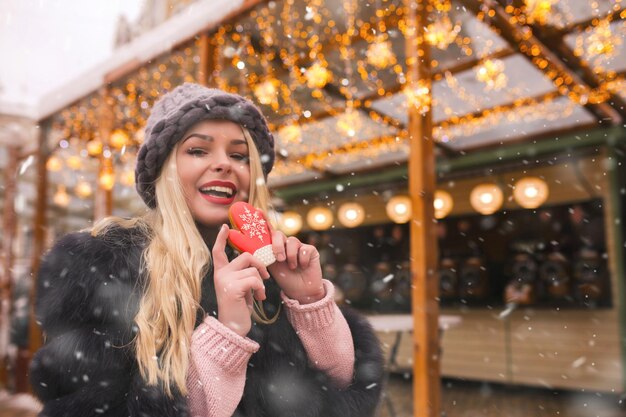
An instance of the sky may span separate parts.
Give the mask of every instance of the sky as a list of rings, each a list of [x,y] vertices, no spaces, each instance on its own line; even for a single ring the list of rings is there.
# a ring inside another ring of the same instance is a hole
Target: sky
[[[0,101],[10,102],[33,107],[42,96],[83,73],[91,67],[104,60],[112,53],[116,24],[120,15],[125,15],[130,22],[135,21],[139,14],[143,0],[1,0],[0,8]]]

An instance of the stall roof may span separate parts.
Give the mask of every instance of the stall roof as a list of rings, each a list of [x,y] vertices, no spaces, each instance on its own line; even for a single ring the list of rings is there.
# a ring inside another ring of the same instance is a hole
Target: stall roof
[[[34,120],[40,120],[44,119],[104,86],[110,78],[138,67],[184,42],[219,23],[228,16],[242,7],[244,0],[202,0],[191,3],[183,13],[176,14],[161,24],[129,43],[114,50],[110,56],[106,57],[81,74],[59,86],[35,100],[34,104],[26,103],[12,103],[0,101],[0,114],[22,116],[28,117]]]
[[[90,126],[90,102],[103,102],[95,91],[101,86],[106,72],[111,74],[133,61],[138,67],[117,79],[110,78],[116,118],[113,128],[126,130],[133,143],[141,143],[140,131],[151,102],[163,91],[184,80],[206,82],[247,96],[259,103],[271,123],[277,141],[278,161],[269,181],[277,187],[402,164],[408,159],[408,106],[424,106],[425,95],[420,89],[409,91],[406,86],[404,2],[400,0],[309,0],[261,1],[254,9],[223,22],[225,14],[240,7],[242,1],[196,2],[195,24],[188,20],[171,21],[150,36],[120,53],[121,57],[99,75],[78,82],[83,86],[72,96],[52,94],[40,114],[48,115],[91,90],[91,95],[54,115],[59,125],[56,138],[75,135],[73,125]],[[432,93],[433,134],[439,156],[449,157],[517,142],[536,142],[568,131],[623,124],[626,117],[624,79],[626,71],[626,13],[620,1],[598,0],[593,2],[542,0],[509,1],[435,0],[427,29],[431,51]],[[202,33],[208,33],[207,43],[190,43],[165,53],[181,41]],[[206,79],[199,79],[204,64],[213,66]],[[222,24],[207,31],[209,23]]]

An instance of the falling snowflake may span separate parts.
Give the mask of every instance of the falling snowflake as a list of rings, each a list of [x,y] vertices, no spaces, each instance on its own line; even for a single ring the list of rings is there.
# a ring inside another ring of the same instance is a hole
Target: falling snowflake
[[[259,211],[251,212],[246,206],[245,213],[240,215],[241,220],[244,222],[241,227],[242,231],[248,232],[249,237],[254,237],[258,238],[262,242],[264,242],[264,237],[268,234],[265,219],[261,216]]]

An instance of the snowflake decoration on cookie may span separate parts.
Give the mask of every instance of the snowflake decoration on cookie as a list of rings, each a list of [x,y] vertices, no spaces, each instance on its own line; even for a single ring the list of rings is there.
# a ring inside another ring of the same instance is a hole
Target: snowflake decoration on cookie
[[[261,216],[259,211],[251,212],[246,206],[245,213],[239,216],[244,222],[241,227],[241,230],[246,231],[250,237],[254,237],[258,238],[262,242],[264,242],[264,235],[268,235],[265,219]]]

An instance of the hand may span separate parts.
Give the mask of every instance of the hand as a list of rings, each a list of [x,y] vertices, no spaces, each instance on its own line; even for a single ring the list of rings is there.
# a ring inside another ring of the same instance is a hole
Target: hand
[[[262,300],[266,298],[263,280],[270,277],[266,267],[249,253],[243,253],[229,263],[225,250],[229,228],[225,224],[220,230],[216,238],[212,251],[215,289],[218,308],[218,320],[238,334],[244,337],[250,331],[252,323],[251,316],[253,305],[253,289],[255,299]]]
[[[272,231],[272,248],[277,261],[268,267],[272,275],[287,297],[296,300],[301,304],[309,304],[320,300],[325,296],[325,292],[322,281],[322,274],[319,254],[315,246],[304,244],[294,237],[287,238],[281,231]]]

